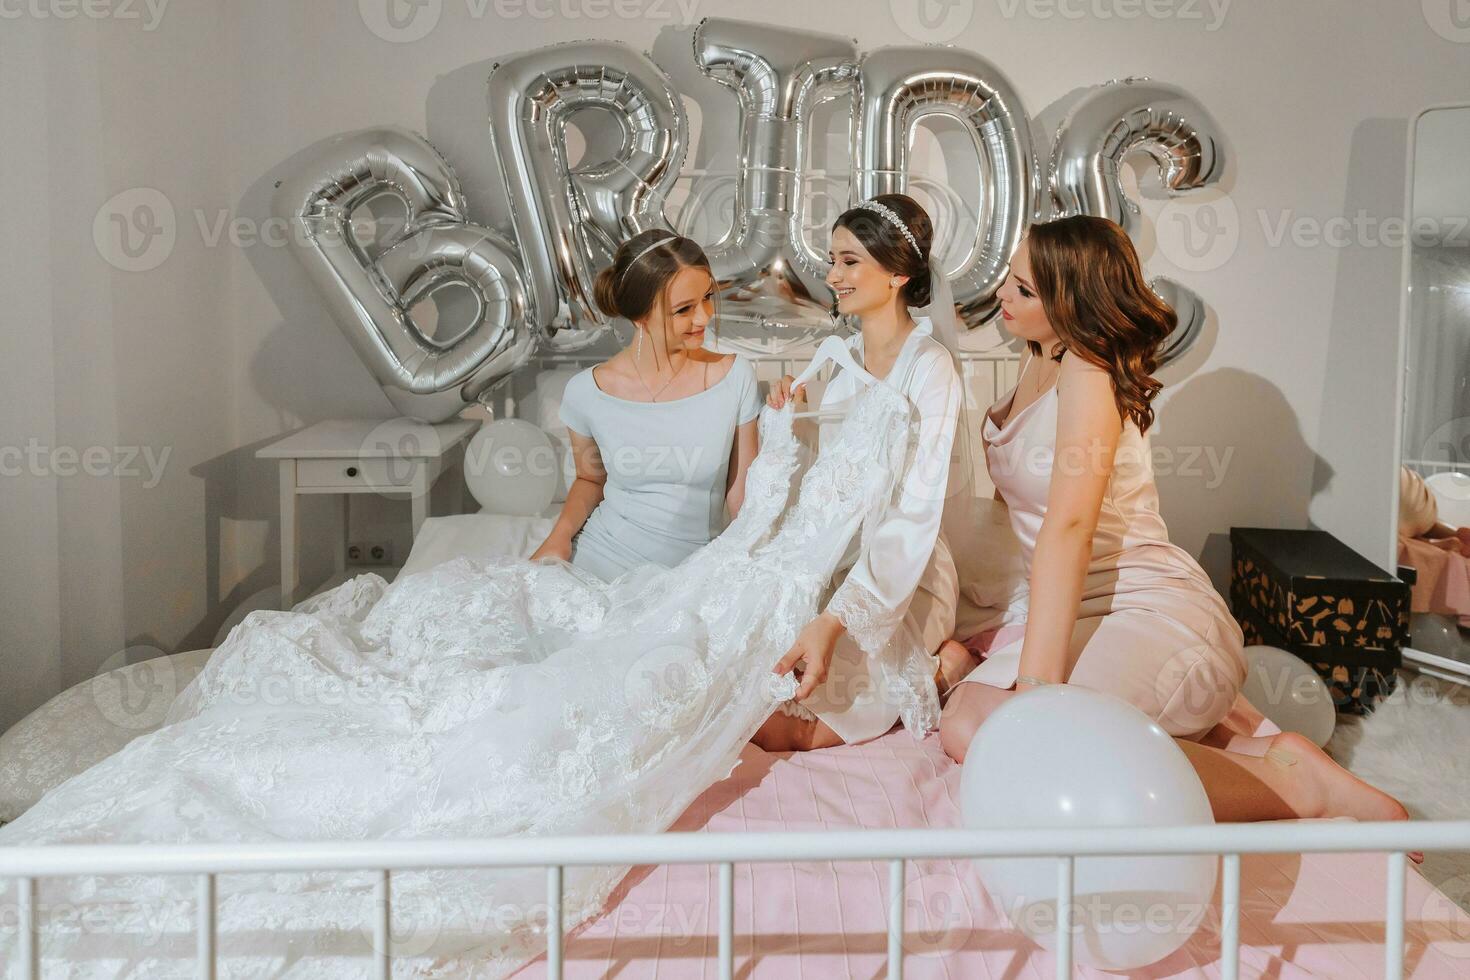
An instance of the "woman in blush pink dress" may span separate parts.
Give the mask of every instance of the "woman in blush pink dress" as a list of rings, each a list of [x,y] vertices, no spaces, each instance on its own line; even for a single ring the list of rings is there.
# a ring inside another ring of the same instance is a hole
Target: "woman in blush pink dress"
[[[1369,820],[1407,819],[1401,804],[1339,767],[1309,739],[1294,733],[1244,738],[1223,726],[1247,673],[1241,629],[1193,556],[1169,541],[1159,509],[1147,432],[1155,418],[1150,403],[1162,386],[1153,376],[1157,346],[1176,326],[1176,315],[1149,289],[1128,236],[1112,221],[1082,215],[1033,226],[1013,258],[1012,271],[999,293],[1006,328],[1027,342],[1030,353],[1015,388],[985,414],[982,433],[990,475],[1009,511],[1030,581],[1028,617],[1021,635],[974,651],[981,661],[949,694],[941,722],[941,744],[959,762],[976,730],[989,713],[1014,694],[1044,684],[1071,683],[1116,695],[1140,708],[1176,738],[1200,775],[1219,820],[1244,820],[1347,815]]]

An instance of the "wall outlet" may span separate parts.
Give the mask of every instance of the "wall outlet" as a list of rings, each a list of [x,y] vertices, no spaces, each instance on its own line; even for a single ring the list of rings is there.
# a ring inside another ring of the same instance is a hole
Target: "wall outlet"
[[[347,560],[348,564],[378,565],[393,564],[393,549],[391,543],[387,541],[350,542],[347,549]]]

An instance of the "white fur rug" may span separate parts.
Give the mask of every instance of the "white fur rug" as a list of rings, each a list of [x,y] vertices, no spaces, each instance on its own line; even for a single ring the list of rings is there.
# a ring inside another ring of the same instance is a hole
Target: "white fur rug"
[[[1336,729],[1325,749],[1336,761],[1366,781],[1400,799],[1414,819],[1465,819],[1470,816],[1470,688],[1406,670],[1398,671],[1399,687],[1367,717],[1339,715]],[[1418,871],[1455,902],[1470,912],[1470,852],[1428,852]]]

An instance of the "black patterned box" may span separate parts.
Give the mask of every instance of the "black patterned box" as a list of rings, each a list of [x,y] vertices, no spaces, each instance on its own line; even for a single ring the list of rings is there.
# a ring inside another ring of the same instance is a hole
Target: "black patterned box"
[[[1392,692],[1409,634],[1410,585],[1380,568],[1325,531],[1258,528],[1231,528],[1232,563],[1230,597],[1232,610],[1249,644],[1266,644],[1290,651],[1312,664],[1331,689],[1339,711],[1355,714],[1370,713],[1378,700]]]

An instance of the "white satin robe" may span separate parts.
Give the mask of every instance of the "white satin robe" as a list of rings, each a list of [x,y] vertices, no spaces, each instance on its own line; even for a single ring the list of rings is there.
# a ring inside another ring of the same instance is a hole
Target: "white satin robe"
[[[910,631],[932,655],[953,634],[959,587],[955,566],[940,526],[950,480],[952,447],[963,398],[961,382],[949,352],[933,335],[929,317],[915,317],[916,328],[908,335],[885,381],[900,389],[916,408],[919,419],[917,450],[905,478],[900,501],[874,532],[866,552],[855,538],[839,565],[825,603],[850,579],[886,610],[903,613],[902,629]],[[850,745],[886,734],[898,719],[898,707],[885,694],[877,668],[846,633],[838,641],[826,680],[804,702],[785,701],[778,707],[787,714],[822,720]],[[839,368],[824,390],[818,408],[825,411],[837,408],[857,394],[865,382]],[[861,333],[847,341],[858,363],[864,363]]]

